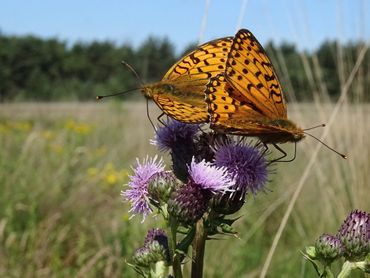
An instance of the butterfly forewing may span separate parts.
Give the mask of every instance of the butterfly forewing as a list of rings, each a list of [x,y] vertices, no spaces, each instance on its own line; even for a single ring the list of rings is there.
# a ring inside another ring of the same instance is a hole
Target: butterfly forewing
[[[219,73],[224,71],[226,61],[231,45],[233,38],[231,37],[224,37],[226,38],[217,39],[201,45],[195,50],[185,56],[169,69],[161,81],[173,80],[189,82],[195,79],[203,79],[208,81],[209,78],[215,76]]]
[[[246,102],[251,103],[265,116],[272,119],[279,118],[287,118],[286,107],[284,101],[281,87],[274,69],[269,58],[260,44],[250,31],[243,29],[236,34],[233,40],[226,64],[226,78],[232,87],[239,92],[238,99],[242,102]]]
[[[210,127],[217,132],[246,136],[253,136],[258,137],[263,143],[281,143],[296,140],[294,135],[301,132],[293,123],[286,119],[272,119],[265,116],[252,102],[239,100],[239,92],[229,84],[224,76],[221,74],[212,78],[207,85],[206,94],[206,101],[208,105],[208,111],[210,115]]]

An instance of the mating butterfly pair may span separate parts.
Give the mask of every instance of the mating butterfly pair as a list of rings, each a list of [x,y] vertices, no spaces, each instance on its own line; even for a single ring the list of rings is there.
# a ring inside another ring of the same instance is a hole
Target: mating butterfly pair
[[[227,37],[211,41],[200,46],[195,50],[184,57],[169,70],[160,82],[142,87],[142,91],[146,97],[152,98],[162,111],[169,116],[179,121],[187,123],[210,123],[210,127],[217,132],[258,137],[264,143],[271,143],[296,142],[304,138],[303,130],[287,119],[287,111],[281,87],[274,69],[269,58],[260,44],[250,31],[242,29],[233,37]]]

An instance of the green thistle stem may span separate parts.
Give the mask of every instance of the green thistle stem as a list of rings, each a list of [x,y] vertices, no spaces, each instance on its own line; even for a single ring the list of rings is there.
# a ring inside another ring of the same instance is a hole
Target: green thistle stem
[[[204,227],[203,219],[201,219],[197,222],[196,227],[196,232],[195,237],[193,242],[192,255],[192,264],[191,277],[194,278],[202,278],[203,276],[203,264],[204,260],[205,244],[206,238],[207,236]]]
[[[349,274],[350,276],[351,271],[357,268],[357,267],[355,263],[352,263],[348,261],[346,261],[343,265],[341,271],[338,275],[337,278],[341,278],[350,277]]]
[[[179,255],[176,251],[177,247],[177,231],[178,225],[176,220],[171,217],[169,219],[169,225],[170,233],[168,233],[169,237],[169,242],[170,248],[172,255],[172,262],[173,274],[175,278],[182,278],[181,261]]]
[[[158,278],[167,277],[168,271],[168,267],[167,267],[165,262],[164,261],[160,261],[156,263],[155,266],[154,270],[151,270],[150,277],[154,278]]]
[[[324,268],[324,271],[321,277],[330,278],[334,278],[334,276],[331,270],[330,265],[326,265]]]

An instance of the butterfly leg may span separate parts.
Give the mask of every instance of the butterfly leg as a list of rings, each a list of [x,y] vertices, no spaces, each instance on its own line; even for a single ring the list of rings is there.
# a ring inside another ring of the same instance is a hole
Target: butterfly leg
[[[267,152],[269,149],[268,145],[266,143],[259,141],[256,145],[257,148],[259,148],[262,143],[264,150],[262,151],[262,155],[260,156],[264,156]],[[261,147],[262,149],[262,146]]]
[[[163,116],[167,115],[163,112],[157,117],[158,122],[160,122],[163,126],[167,126],[167,124],[162,120]]]
[[[257,141],[257,143],[255,143],[254,147],[257,149],[261,150],[260,154],[260,158],[258,159],[264,159],[264,158],[266,155],[269,149],[267,144],[261,141]],[[269,162],[268,164],[270,164]]]
[[[290,162],[294,160],[295,160],[296,156],[296,142],[295,145],[295,149],[294,154],[292,158],[288,160],[281,160],[287,156],[287,153],[281,148],[276,144],[273,144],[274,147],[283,154],[282,156],[271,161],[268,163],[270,164],[274,162]]]
[[[207,133],[202,129],[201,125],[198,125],[198,130],[203,134],[201,135],[206,135]]]
[[[155,132],[158,130],[156,128],[150,117],[149,108],[149,101],[147,98],[146,103],[146,110],[147,116]]]
[[[244,141],[245,143],[245,137],[244,136],[240,136],[237,144],[238,144],[238,145],[243,143]]]

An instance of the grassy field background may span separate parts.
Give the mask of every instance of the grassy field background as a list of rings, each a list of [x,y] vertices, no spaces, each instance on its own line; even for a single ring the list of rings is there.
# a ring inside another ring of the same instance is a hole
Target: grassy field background
[[[21,103],[0,105],[0,277],[137,277],[124,261],[142,244],[147,228],[162,226],[160,220],[149,217],[143,224],[139,216],[129,220],[128,205],[122,201],[120,195],[136,157],[156,154],[155,148],[148,143],[154,133],[146,116],[145,101],[139,102],[69,103]],[[345,102],[330,129],[326,142],[349,157],[346,161],[329,150],[322,148],[311,170],[274,254],[267,277],[313,277],[313,270],[302,258],[300,250],[309,245],[322,233],[335,233],[346,215],[354,208],[370,211],[369,194],[370,143],[370,104],[349,104]],[[268,187],[270,191],[249,198],[240,215],[244,216],[235,224],[240,237],[211,242],[207,245],[205,277],[257,277],[260,271],[287,206],[314,150],[318,143],[311,138],[306,138],[298,147],[297,159],[293,162],[277,164]],[[289,103],[289,117],[304,128],[327,122],[335,105],[314,103],[300,104]],[[158,111],[151,106],[151,113],[155,119]],[[318,136],[324,131],[317,129],[311,132]],[[294,146],[284,145],[291,154]]]

